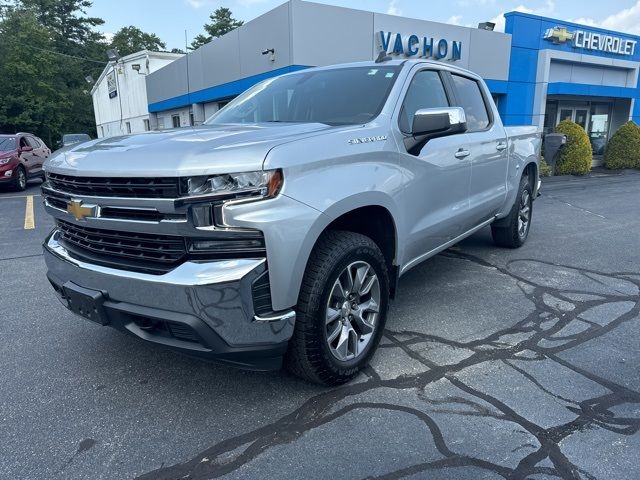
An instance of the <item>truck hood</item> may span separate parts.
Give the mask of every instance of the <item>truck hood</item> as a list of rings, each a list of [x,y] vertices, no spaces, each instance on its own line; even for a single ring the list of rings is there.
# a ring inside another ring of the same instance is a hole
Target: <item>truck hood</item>
[[[83,176],[150,177],[205,175],[260,170],[267,154],[274,146],[333,128],[327,125],[318,123],[300,124],[268,124],[203,126],[191,128],[149,132],[142,134],[115,137],[87,142],[59,150],[45,163],[45,171],[62,174]]]

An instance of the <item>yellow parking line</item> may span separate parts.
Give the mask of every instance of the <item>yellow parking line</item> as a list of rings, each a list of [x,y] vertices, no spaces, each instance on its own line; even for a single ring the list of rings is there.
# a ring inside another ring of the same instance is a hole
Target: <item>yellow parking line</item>
[[[26,197],[26,205],[25,214],[24,229],[35,229],[34,215],[33,202],[33,197],[34,196],[30,195]]]

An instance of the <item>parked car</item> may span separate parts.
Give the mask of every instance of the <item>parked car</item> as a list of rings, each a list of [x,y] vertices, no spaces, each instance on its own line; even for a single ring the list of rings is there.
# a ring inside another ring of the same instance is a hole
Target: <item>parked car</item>
[[[27,181],[32,178],[42,178],[44,181],[44,173],[42,168],[44,161],[50,156],[51,151],[42,140],[34,135],[26,133],[19,133],[12,135],[0,135],[0,185],[4,185],[8,184],[17,190],[22,191],[26,189]]]
[[[46,163],[47,182],[43,187],[45,206],[58,225],[43,245],[49,280],[65,305],[80,316],[179,351],[256,369],[280,368],[283,361],[291,371],[309,381],[337,385],[352,379],[374,354],[384,328],[390,299],[396,293],[399,277],[418,264],[490,224],[496,245],[519,248],[529,235],[533,202],[539,188],[540,131],[533,126],[504,127],[487,86],[478,75],[442,62],[393,60],[308,69],[261,82],[228,104],[199,128],[110,138],[60,152]]]
[[[63,135],[62,140],[62,148],[67,147],[74,144],[86,142],[91,140],[91,138],[88,134],[82,133],[75,134],[67,134]]]

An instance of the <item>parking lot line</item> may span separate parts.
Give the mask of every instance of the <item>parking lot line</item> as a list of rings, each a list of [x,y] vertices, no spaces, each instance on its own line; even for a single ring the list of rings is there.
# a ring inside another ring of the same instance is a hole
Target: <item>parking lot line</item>
[[[25,219],[24,224],[24,229],[34,229],[35,227],[34,215],[33,202],[33,194],[26,197]]]

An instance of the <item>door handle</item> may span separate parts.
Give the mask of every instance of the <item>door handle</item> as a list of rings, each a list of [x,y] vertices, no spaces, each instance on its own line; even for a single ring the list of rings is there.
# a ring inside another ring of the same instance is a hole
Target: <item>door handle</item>
[[[454,155],[456,158],[461,159],[462,159],[470,155],[470,151],[466,149],[460,148]]]
[[[504,151],[507,147],[507,146],[506,142],[500,142],[496,145],[496,149],[499,151]]]

